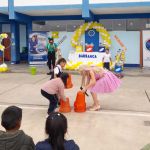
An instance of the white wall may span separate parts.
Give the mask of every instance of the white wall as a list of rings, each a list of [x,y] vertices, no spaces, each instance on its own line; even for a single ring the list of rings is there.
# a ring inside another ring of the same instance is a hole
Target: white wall
[[[2,32],[7,32],[5,33],[11,32],[10,29],[10,24],[2,24]]]
[[[0,7],[8,7],[8,0],[0,0]]]
[[[41,0],[43,1],[39,0],[31,0],[33,1],[29,0],[14,0],[14,5],[17,6],[39,6],[43,5],[41,6],[46,5],[62,5],[77,4],[82,4],[82,0],[69,0],[71,1],[67,0]]]
[[[89,3],[92,4],[97,4],[100,3],[98,4],[103,3],[118,3],[131,2],[150,2],[150,0],[89,0]]]
[[[126,47],[127,48],[126,55],[126,59],[125,63],[128,64],[140,64],[140,32],[138,31],[111,31],[110,33],[109,31],[111,38],[112,44],[110,49],[112,56],[113,60],[115,59],[115,55],[116,55],[118,49],[121,49],[120,45],[118,43],[114,37],[116,34],[118,37]]]

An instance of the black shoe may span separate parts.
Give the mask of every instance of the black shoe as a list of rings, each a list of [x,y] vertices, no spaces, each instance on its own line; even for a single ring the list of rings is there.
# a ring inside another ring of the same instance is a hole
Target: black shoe
[[[47,75],[51,75],[52,73],[53,72],[49,72],[48,74],[47,72]]]

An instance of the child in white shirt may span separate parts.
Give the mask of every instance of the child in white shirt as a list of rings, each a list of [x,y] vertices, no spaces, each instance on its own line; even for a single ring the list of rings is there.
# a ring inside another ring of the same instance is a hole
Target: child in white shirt
[[[50,80],[57,77],[60,77],[61,73],[62,75],[62,70],[65,66],[66,64],[66,60],[64,58],[60,58],[57,62],[57,65],[55,67],[53,72],[52,73]]]
[[[105,68],[109,70],[110,70],[110,62],[112,61],[111,56],[110,52],[109,54],[109,49],[107,49],[106,48],[105,53],[103,57],[102,61],[104,65],[104,69]]]

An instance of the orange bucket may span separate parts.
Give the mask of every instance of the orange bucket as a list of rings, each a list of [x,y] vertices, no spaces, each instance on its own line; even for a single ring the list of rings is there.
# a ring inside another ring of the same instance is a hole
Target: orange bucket
[[[65,113],[70,112],[71,112],[70,101],[69,103],[69,98],[67,96],[66,101],[62,100],[60,100],[60,105],[59,112]]]
[[[85,112],[86,110],[86,106],[85,97],[85,93],[84,93],[81,91],[80,90],[77,94],[76,99],[74,103],[74,111],[77,112]]]
[[[70,73],[69,76],[67,80],[67,84],[66,88],[68,89],[73,87],[71,75]]]

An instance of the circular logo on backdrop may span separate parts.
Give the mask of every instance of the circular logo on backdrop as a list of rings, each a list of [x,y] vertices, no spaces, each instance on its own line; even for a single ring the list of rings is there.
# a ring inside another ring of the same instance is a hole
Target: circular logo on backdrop
[[[91,37],[95,35],[95,31],[93,30],[89,30],[88,33],[89,36]]]
[[[149,50],[150,52],[150,39],[148,39],[145,44],[145,45],[148,51]]]

